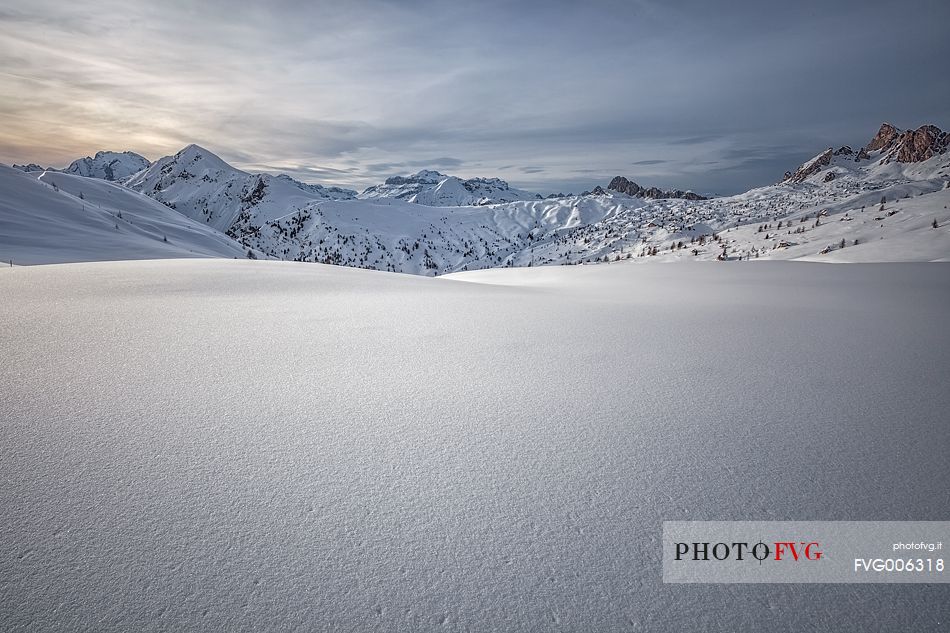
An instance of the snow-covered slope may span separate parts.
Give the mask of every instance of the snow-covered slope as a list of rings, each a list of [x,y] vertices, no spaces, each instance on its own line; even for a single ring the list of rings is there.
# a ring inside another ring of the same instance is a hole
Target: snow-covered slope
[[[93,157],[87,157],[73,161],[63,172],[110,181],[124,181],[132,175],[149,167],[150,161],[138,154],[129,151],[123,152],[100,151]]]
[[[193,221],[147,197],[107,181],[56,172],[25,173],[0,164],[0,262],[20,264],[187,257],[245,257],[246,250],[223,234]]]
[[[0,269],[0,630],[7,631],[836,631],[943,631],[950,617],[946,585],[672,585],[662,583],[660,547],[663,520],[949,520],[950,264],[793,264],[552,267],[467,273],[459,277],[492,285],[288,262],[190,261],[104,263]]]
[[[124,183],[132,189],[144,193],[189,217],[225,232],[237,231],[254,222],[262,222],[293,213],[314,201],[355,197],[355,191],[331,187],[301,183],[285,175],[249,174],[233,167],[209,151],[196,145],[189,145],[174,155],[160,159]]]
[[[513,188],[506,181],[496,178],[476,178],[464,180],[454,176],[448,176],[432,170],[423,170],[409,176],[395,176],[386,180],[384,184],[376,185],[368,188],[357,197],[361,199],[396,199],[428,206],[445,207],[452,207],[490,204],[520,200],[530,200],[541,199],[540,195]]]

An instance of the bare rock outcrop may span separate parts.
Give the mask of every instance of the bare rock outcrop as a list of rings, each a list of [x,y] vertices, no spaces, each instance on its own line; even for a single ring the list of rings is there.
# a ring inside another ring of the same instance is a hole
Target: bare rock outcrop
[[[691,191],[675,190],[662,190],[656,187],[645,188],[630,180],[622,176],[616,176],[609,183],[607,189],[613,191],[632,196],[655,199],[667,199],[706,200],[707,198]]]
[[[831,148],[828,149],[802,165],[794,172],[786,172],[784,182],[800,183],[809,177],[819,172],[823,168],[830,165],[835,151]]]
[[[895,160],[902,163],[908,163],[925,161],[936,155],[945,153],[950,145],[950,134],[933,125],[924,125],[914,130],[901,130],[888,123],[884,123],[877,134],[868,145],[866,149],[872,151],[881,150],[881,161],[885,163]]]
[[[898,135],[900,131],[897,128],[890,124],[885,122],[881,126],[877,134],[865,148],[869,151],[875,151],[883,148],[889,146]]]

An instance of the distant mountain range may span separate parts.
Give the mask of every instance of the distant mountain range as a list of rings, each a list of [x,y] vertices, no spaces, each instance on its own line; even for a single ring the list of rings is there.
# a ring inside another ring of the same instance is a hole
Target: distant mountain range
[[[389,178],[382,184],[369,187],[357,197],[368,200],[384,198],[400,200],[430,206],[462,206],[483,205],[522,200],[542,199],[540,195],[517,189],[511,188],[506,181],[496,178],[475,178],[465,180],[430,170],[423,170],[409,176],[396,176]]]
[[[140,155],[130,151],[122,152],[100,151],[93,157],[87,157],[73,161],[69,166],[61,170],[50,168],[43,168],[36,164],[22,165],[13,165],[14,168],[29,172],[36,171],[55,171],[106,180],[112,182],[126,180],[132,175],[150,166],[150,161]]]
[[[32,263],[141,257],[234,256],[310,261],[412,273],[437,274],[486,267],[579,263],[634,258],[669,260],[753,258],[867,260],[950,258],[950,188],[949,135],[931,124],[905,132],[886,123],[863,149],[829,148],[786,175],[782,182],[734,196],[708,199],[694,192],[644,187],[621,175],[585,194],[542,198],[495,178],[463,179],[429,170],[391,178],[358,194],[348,189],[302,183],[286,175],[252,174],[235,168],[205,148],[192,145],[152,163],[132,152],[104,152],[76,161],[60,172],[31,165],[0,169],[0,258]]]

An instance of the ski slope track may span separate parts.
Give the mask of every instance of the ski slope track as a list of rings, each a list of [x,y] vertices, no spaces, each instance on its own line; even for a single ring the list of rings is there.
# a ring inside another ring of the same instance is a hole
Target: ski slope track
[[[405,631],[795,631],[946,630],[950,619],[947,585],[664,585],[661,574],[661,528],[663,520],[950,520],[950,390],[950,263],[830,265],[797,263],[572,266],[477,271],[435,278],[294,262],[181,259],[157,261],[87,263],[0,269],[0,514],[0,630]]]

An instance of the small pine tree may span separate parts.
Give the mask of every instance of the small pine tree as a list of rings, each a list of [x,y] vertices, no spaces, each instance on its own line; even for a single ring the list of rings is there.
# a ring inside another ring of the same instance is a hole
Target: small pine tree
[[[932,223],[932,227],[933,229],[937,229],[938,227],[938,223],[936,218],[935,217]]]

